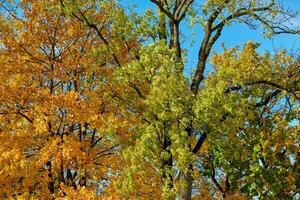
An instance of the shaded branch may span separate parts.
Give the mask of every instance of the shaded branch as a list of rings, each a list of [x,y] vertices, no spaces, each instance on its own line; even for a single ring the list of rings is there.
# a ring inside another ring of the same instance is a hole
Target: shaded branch
[[[90,22],[86,17],[79,7],[77,7],[77,9],[79,13],[82,18],[81,18],[73,12],[72,13],[73,16],[81,22],[82,22],[88,25],[87,26],[96,31],[97,34],[101,40],[105,45],[107,49],[110,53],[112,55],[113,59],[118,66],[120,67],[121,65],[117,57],[114,52],[113,53],[110,47],[109,43],[102,34],[100,30],[96,25],[96,24]],[[60,0],[60,2],[63,8],[65,8],[65,6],[63,2],[63,0]]]
[[[219,191],[223,193],[225,191],[223,189],[216,179],[215,174],[215,169],[213,166],[212,173],[211,177],[214,183],[218,189]]]
[[[207,137],[207,134],[205,133],[203,133],[197,142],[195,146],[192,151],[193,155],[194,154],[198,153],[202,146],[204,142]]]
[[[181,1],[180,1],[179,5],[175,7],[177,8],[174,9],[174,14],[175,18],[177,21],[181,21],[184,18],[187,11],[191,5],[194,1],[195,0],[183,0]]]
[[[256,104],[255,103],[255,107],[259,107],[267,105],[273,97],[274,97],[281,93],[281,90],[275,90],[275,91],[267,96],[266,99],[265,99],[262,101]]]
[[[20,112],[21,111],[17,111],[16,114],[18,114],[25,118],[25,119],[31,123],[33,123],[33,120],[31,119],[26,115],[25,114]]]
[[[165,8],[164,4],[159,0],[149,0],[152,2],[157,5],[160,10],[165,14],[167,15],[171,22],[175,22],[176,21],[174,17],[170,12],[169,10]]]

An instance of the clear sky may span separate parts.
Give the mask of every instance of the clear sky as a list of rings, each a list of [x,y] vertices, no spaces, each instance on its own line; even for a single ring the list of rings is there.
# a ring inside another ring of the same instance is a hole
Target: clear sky
[[[221,49],[221,42],[224,42],[227,48],[233,47],[239,45],[241,46],[249,40],[261,43],[258,51],[263,52],[266,50],[273,52],[274,50],[283,49],[298,51],[300,50],[300,35],[289,35],[283,34],[274,36],[270,39],[262,37],[262,29],[252,30],[245,25],[234,23],[233,25],[224,29],[222,35],[216,43],[213,50],[220,51]],[[188,43],[183,43],[183,47],[188,50],[188,54],[187,59],[189,60],[187,64],[187,68],[190,69],[196,68],[195,67],[197,59],[197,55],[201,40],[203,34],[199,24],[198,29],[195,25],[195,31],[197,35],[193,38],[196,42],[192,48]],[[151,7],[155,8],[152,3],[148,0],[121,0],[124,5],[133,4],[137,5],[136,10],[139,13],[143,13],[146,9]],[[288,8],[300,12],[300,0],[282,0],[283,4]],[[181,27],[181,32],[189,38],[186,39],[189,39],[190,31],[184,26]],[[300,15],[293,22],[295,25],[300,27]],[[191,73],[187,70],[187,75]]]

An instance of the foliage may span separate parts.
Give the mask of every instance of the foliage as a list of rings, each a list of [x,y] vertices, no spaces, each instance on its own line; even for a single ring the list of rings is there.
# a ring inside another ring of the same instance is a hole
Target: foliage
[[[300,81],[299,58],[284,51],[258,53],[259,44],[250,41],[240,47],[224,48],[221,53],[211,52],[225,27],[237,22],[247,24],[251,29],[261,25],[267,37],[281,33],[299,34],[299,30],[285,25],[294,15],[275,1],[237,0],[208,0],[202,3],[191,0],[150,0],[156,8],[150,8],[142,15],[115,1],[95,1],[53,0],[45,1],[24,0],[20,1],[0,1],[0,152],[0,199],[223,199],[249,199],[256,197],[263,199],[289,199],[299,197],[299,144],[299,117]],[[187,66],[185,54],[186,50],[181,47],[183,35],[180,24],[184,20],[203,29],[203,38],[199,43],[198,61],[191,80],[184,75]]]

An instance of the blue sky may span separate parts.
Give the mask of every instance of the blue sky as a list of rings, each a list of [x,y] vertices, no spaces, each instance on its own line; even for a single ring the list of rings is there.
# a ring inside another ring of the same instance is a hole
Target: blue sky
[[[238,45],[241,46],[250,40],[261,43],[259,50],[261,53],[267,50],[271,52],[278,49],[299,50],[300,44],[300,35],[289,35],[283,34],[274,36],[270,39],[262,37],[262,29],[252,30],[245,25],[234,23],[233,25],[224,29],[222,35],[216,43],[213,50],[220,51],[221,49],[221,42],[224,42],[227,48],[233,47]],[[201,40],[202,36],[202,30],[199,26],[195,26],[195,31],[197,35],[193,39],[196,41],[192,48],[188,43],[183,43],[183,48],[187,48],[188,52],[187,58],[188,62],[186,68],[191,69],[195,68],[197,59],[197,55]],[[122,0],[120,1],[126,5],[133,4],[137,5],[136,10],[138,13],[142,13],[148,8],[155,8],[152,3],[148,0]],[[282,0],[285,6],[293,10],[300,12],[300,0]],[[181,26],[181,32],[186,36],[190,35],[190,31],[185,26]],[[300,26],[300,16],[298,15],[297,19],[293,20],[294,24]],[[190,76],[190,70],[187,70],[186,75]]]

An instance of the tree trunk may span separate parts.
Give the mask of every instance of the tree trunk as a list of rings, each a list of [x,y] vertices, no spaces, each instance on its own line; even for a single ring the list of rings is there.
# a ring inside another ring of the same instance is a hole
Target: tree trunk
[[[48,172],[48,176],[50,180],[50,182],[48,184],[48,188],[50,192],[50,193],[54,193],[54,182],[52,172],[52,166],[51,161],[48,161],[46,164],[46,165]]]
[[[180,61],[182,56],[181,54],[181,50],[179,34],[180,34],[179,29],[179,23],[177,22],[170,22],[171,36],[170,47],[175,49],[176,53],[176,60],[179,61]]]
[[[182,178],[182,182],[184,182],[184,187],[182,188],[181,189],[180,199],[183,200],[191,200],[192,194],[192,188],[193,178],[191,173],[193,169],[192,165],[189,165],[188,167],[188,171],[182,175],[181,180]]]
[[[164,185],[167,185],[168,187],[168,189],[172,190],[173,188],[173,178],[171,174],[169,173],[169,169],[172,168],[173,162],[172,155],[169,148],[170,148],[171,144],[171,140],[170,140],[169,136],[165,135],[163,141],[163,151],[165,151],[169,154],[169,158],[165,160],[166,159],[162,159],[162,165],[161,167],[163,171],[162,177]]]
[[[192,175],[193,173],[193,164],[191,163],[188,167],[187,172],[182,174],[181,176],[181,180],[184,184],[184,187],[181,189],[180,194],[180,199],[183,200],[191,200],[192,198],[192,188],[193,180],[194,180]],[[190,150],[193,154],[197,154],[198,153],[207,137],[207,134],[205,133],[204,132],[198,140],[196,144],[192,149],[190,145]],[[186,130],[191,137],[193,128],[189,128],[193,125],[189,125],[191,126]]]
[[[166,26],[165,15],[158,7],[158,11],[159,25],[159,38],[160,40],[164,40],[167,41],[167,33]]]

